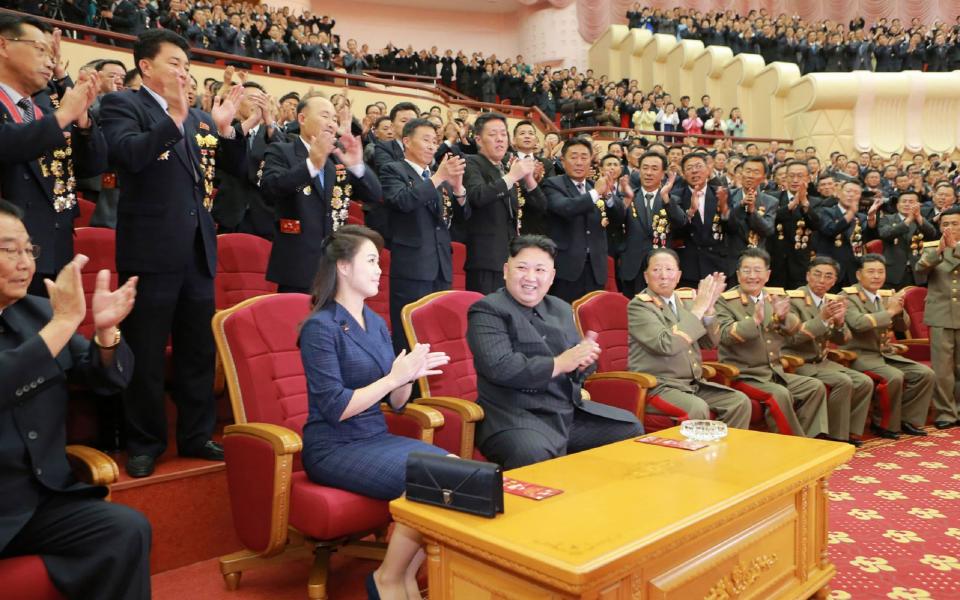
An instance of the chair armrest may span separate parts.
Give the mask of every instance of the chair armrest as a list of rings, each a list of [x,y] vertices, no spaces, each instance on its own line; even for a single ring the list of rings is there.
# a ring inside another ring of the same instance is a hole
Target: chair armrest
[[[278,425],[262,423],[245,423],[226,426],[223,439],[228,489],[234,527],[243,546],[261,557],[273,556],[283,551],[288,539],[292,468],[303,441],[294,431]]]
[[[713,366],[704,364],[701,368],[702,368],[702,374],[703,378],[707,380],[711,380],[715,378],[717,374],[716,370]]]
[[[785,354],[781,354],[781,364],[784,369],[789,372],[795,371],[798,367],[802,366],[805,362],[803,358],[793,355]]]
[[[434,430],[443,425],[444,419],[442,413],[430,407],[411,403],[405,405],[402,413],[395,412],[384,402],[381,407],[387,422],[388,427],[392,433],[421,440],[426,443],[433,444]]]
[[[118,466],[110,456],[96,449],[79,445],[67,445],[66,450],[68,461],[75,476],[78,480],[91,485],[102,485],[107,486],[116,482],[119,477]]]
[[[910,339],[898,340],[898,344],[901,344],[904,348],[902,355],[916,361],[928,361],[931,359],[930,354],[930,340],[927,338],[912,338]]]
[[[632,413],[643,423],[645,415],[645,405],[648,390],[656,386],[656,378],[650,374],[625,371],[612,371],[601,373],[595,373],[587,377],[584,383],[584,388],[588,390],[593,400],[605,404],[626,410]]]
[[[709,367],[715,371],[714,377],[708,377],[705,370],[704,377],[710,380],[724,385],[728,385],[736,378],[740,375],[740,371],[738,367],[724,363],[711,361],[703,363],[704,368]]]
[[[828,349],[826,354],[828,359],[841,364],[848,366],[858,357],[857,353],[852,351],[841,349]]]
[[[476,424],[484,418],[483,408],[471,401],[449,396],[429,396],[415,400],[417,404],[425,405],[436,409],[443,413],[444,419],[443,426],[434,430],[434,444],[456,454],[462,458],[473,459],[474,453]]]
[[[898,355],[902,355],[906,353],[908,349],[907,346],[899,342],[895,343],[891,343],[886,346],[892,352]]]

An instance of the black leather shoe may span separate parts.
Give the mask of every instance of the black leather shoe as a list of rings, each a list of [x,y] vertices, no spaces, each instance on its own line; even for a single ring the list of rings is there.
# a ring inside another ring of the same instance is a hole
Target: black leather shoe
[[[213,461],[224,461],[224,454],[222,446],[215,441],[209,440],[198,449],[194,451],[186,452],[181,452],[179,456],[197,458]]]
[[[901,425],[901,429],[902,433],[913,436],[926,436],[928,435],[926,431],[907,422],[903,422]]]
[[[857,448],[859,448],[863,445],[863,441],[858,439],[851,438],[847,440],[846,441],[845,439],[846,443],[850,444]]]
[[[150,476],[154,472],[155,466],[155,458],[148,455],[135,455],[128,458],[125,468],[128,475],[134,478],[141,478]]]
[[[938,420],[933,423],[936,429],[941,430],[951,428],[957,426],[958,423],[956,421]]]
[[[900,434],[896,432],[889,430],[885,429],[875,425],[871,425],[871,430],[879,437],[886,439],[896,440],[900,439]]]

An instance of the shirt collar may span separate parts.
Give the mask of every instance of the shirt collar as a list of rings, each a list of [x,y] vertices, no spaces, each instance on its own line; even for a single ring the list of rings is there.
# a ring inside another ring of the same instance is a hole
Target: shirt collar
[[[15,106],[24,96],[5,83],[0,82],[0,87],[9,97]]]
[[[864,288],[861,288],[865,295],[871,303],[874,303],[878,297],[878,295],[874,293],[872,293]]]
[[[814,304],[818,306],[823,299],[823,298],[819,297],[808,288],[808,293],[809,291],[810,296],[813,300]]]
[[[168,112],[169,102],[168,104],[167,100],[154,91],[144,83],[141,87],[146,90],[163,109],[166,112]]]
[[[764,296],[764,293],[762,289],[759,294],[756,296],[750,296],[751,299],[756,303],[758,303],[763,300]]]
[[[411,160],[404,158],[405,162],[411,166],[421,177],[424,170],[428,169],[428,167],[420,165]]]

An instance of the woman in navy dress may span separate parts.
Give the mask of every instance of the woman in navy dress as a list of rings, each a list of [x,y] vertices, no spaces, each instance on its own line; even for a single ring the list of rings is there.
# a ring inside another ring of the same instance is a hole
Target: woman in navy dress
[[[404,492],[406,460],[409,452],[447,453],[441,449],[421,441],[389,434],[379,405],[384,400],[395,410],[401,410],[410,397],[414,379],[439,372],[435,369],[450,361],[444,352],[430,352],[429,345],[420,345],[395,357],[385,321],[365,305],[365,300],[377,294],[380,280],[379,251],[384,242],[379,234],[363,226],[346,225],[326,239],[313,289],[314,311],[301,328],[299,343],[308,386],[309,416],[304,429],[303,464],[310,479],[317,483],[388,501]],[[420,598],[416,575],[424,557],[420,534],[406,526],[396,523],[383,564],[367,578],[368,596],[401,599]]]

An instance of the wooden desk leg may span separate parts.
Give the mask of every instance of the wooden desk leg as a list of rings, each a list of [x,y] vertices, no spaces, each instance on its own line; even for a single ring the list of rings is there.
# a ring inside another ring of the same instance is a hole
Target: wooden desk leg
[[[828,600],[831,591],[829,586],[824,586],[824,587],[816,591],[813,597],[817,600]]]
[[[442,566],[440,556],[441,550],[439,544],[432,540],[426,539],[425,544],[426,558],[428,577],[428,595],[431,600],[443,599],[446,592],[444,583],[442,581]]]

